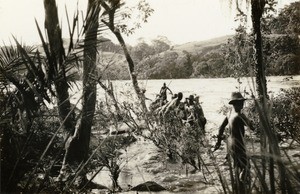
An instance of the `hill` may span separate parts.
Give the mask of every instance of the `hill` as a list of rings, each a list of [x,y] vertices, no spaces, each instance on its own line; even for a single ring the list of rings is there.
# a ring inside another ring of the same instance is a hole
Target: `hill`
[[[228,39],[233,37],[233,35],[226,35],[228,36],[223,36],[207,40],[202,41],[198,41],[190,42],[183,44],[179,45],[175,45],[173,49],[175,51],[182,51],[184,50],[191,53],[198,53],[208,48],[212,48],[217,47],[228,42]]]
[[[233,35],[228,35],[207,40],[190,42],[183,44],[171,46],[165,43],[148,45],[147,43],[141,43],[133,47],[128,45],[128,49],[135,64],[135,69],[139,79],[177,79],[207,77],[230,77],[236,75],[245,76],[249,75],[249,67],[254,63],[251,57],[253,53],[252,45],[248,42],[243,47],[239,54],[243,59],[243,63],[237,63],[237,50],[239,39]],[[300,66],[298,65],[300,60],[299,53],[300,49],[299,38],[290,35],[282,34],[264,35],[264,54],[266,57],[266,71],[267,75],[295,75],[300,73]],[[98,62],[97,66],[99,74],[103,79],[120,80],[130,79],[127,62],[121,47],[107,39],[103,39],[99,45]],[[80,79],[81,70],[69,71],[75,74],[76,77]],[[67,48],[69,41],[64,39],[64,47]],[[41,45],[37,47],[42,51]]]
[[[136,65],[136,70],[139,76],[139,79],[153,79],[176,78],[188,78],[192,76],[198,76],[195,72],[195,70],[197,63],[193,63],[201,58],[202,58],[208,53],[212,53],[216,52],[220,53],[220,48],[229,41],[227,40],[233,36],[229,35],[203,41],[199,41],[191,42],[179,45],[170,46],[169,49],[162,52],[156,53],[151,50],[153,48],[150,46],[146,46],[138,48],[132,47],[129,49],[132,57]],[[111,50],[102,55],[104,61],[110,61],[109,67],[105,68],[105,75],[112,79],[129,79],[126,60],[124,56],[117,50],[114,52]],[[103,67],[103,63],[99,63],[100,70],[104,70]],[[141,55],[140,50],[144,52]],[[103,48],[107,48],[105,45]]]

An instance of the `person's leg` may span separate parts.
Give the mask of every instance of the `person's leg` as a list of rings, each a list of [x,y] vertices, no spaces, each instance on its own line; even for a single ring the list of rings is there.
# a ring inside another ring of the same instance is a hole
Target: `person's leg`
[[[242,152],[241,154],[240,152],[237,158],[237,166],[239,169],[237,176],[238,176],[239,188],[239,192],[242,193],[247,193],[247,190],[249,190],[250,182],[250,166],[249,161],[247,157],[245,152]]]

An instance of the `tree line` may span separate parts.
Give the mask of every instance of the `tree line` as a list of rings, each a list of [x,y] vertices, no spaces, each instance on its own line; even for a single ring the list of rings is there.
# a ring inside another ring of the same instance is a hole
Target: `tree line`
[[[136,64],[140,79],[166,79],[214,77],[227,77],[250,76],[254,62],[253,56],[254,52],[253,46],[254,42],[245,26],[242,22],[237,29],[235,34],[229,38],[226,42],[215,45],[193,50],[175,49],[166,37],[160,37],[152,41],[152,43],[147,43],[142,40],[135,46],[129,46],[129,50]],[[266,11],[262,21],[262,35],[264,39],[263,48],[263,52],[264,56],[263,61],[266,67],[266,75],[270,76],[285,75],[296,75],[300,74],[300,46],[299,33],[300,35],[299,24],[300,16],[299,12],[300,2],[294,2],[282,9],[277,16]],[[110,68],[106,70],[109,75],[117,75],[112,79],[129,79],[128,75],[123,73],[117,65]],[[119,46],[110,41],[106,41],[101,47],[104,51],[117,53],[121,50]],[[121,65],[123,69],[127,67],[123,65]],[[121,60],[118,64],[122,64]]]

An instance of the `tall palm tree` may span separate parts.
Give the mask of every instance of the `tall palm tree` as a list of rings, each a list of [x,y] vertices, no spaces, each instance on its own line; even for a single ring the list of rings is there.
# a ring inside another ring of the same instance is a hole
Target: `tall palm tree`
[[[98,21],[100,10],[100,5],[96,3],[98,0],[89,0],[87,10],[87,18],[85,28],[84,50],[83,73],[83,90],[82,113],[78,130],[78,134],[74,134],[78,137],[77,149],[73,151],[78,153],[79,150],[83,150],[79,157],[80,160],[86,160],[88,156],[90,137],[94,114],[95,110],[97,89],[96,91],[97,82],[94,78],[96,77],[95,72],[96,74],[97,42],[98,44],[97,37],[99,31],[98,29],[99,25]]]
[[[73,134],[75,130],[74,114],[69,114],[71,111],[71,104],[69,98],[70,97],[68,91],[69,87],[68,83],[66,79],[66,70],[65,61],[66,57],[64,48],[63,43],[61,31],[59,23],[56,2],[55,0],[44,0],[45,16],[45,24],[46,32],[48,36],[49,46],[44,43],[44,50],[47,55],[47,59],[49,64],[49,79],[53,81],[55,86],[57,99],[57,104],[59,112],[60,120],[63,121],[64,129],[67,137]]]
[[[70,62],[66,55],[58,19],[57,9],[55,0],[44,0],[45,16],[45,25],[50,47],[43,41],[44,49],[47,56],[51,74],[49,75],[53,80],[55,86],[60,119],[64,125],[64,129],[66,133],[66,153],[64,159],[63,166],[68,163],[79,162],[79,163],[87,159],[89,147],[90,136],[96,101],[96,80],[92,78],[96,68],[97,36],[99,31],[98,28],[98,20],[100,11],[100,7],[96,0],[89,0],[88,3],[87,14],[83,31],[85,35],[83,50],[83,88],[82,111],[78,126],[76,129],[75,115],[72,111],[68,92],[69,86],[66,73],[68,69],[66,65]],[[69,50],[75,48],[72,41],[73,32],[70,32],[70,43]],[[75,17],[74,21],[78,20]]]

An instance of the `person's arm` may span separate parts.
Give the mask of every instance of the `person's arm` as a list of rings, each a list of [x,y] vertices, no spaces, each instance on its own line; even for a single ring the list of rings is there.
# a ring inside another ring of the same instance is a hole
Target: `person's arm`
[[[176,102],[176,99],[171,100],[173,101],[168,102],[165,106],[165,108],[163,112],[163,115],[165,115],[170,111],[171,107],[173,107]]]
[[[219,131],[217,137],[218,139],[214,148],[214,152],[215,151],[220,147],[222,139],[223,139],[223,134],[225,130],[226,125],[227,127],[228,122],[228,118],[226,117],[223,121],[219,129]]]
[[[173,96],[173,94],[172,91],[167,87],[167,88],[170,92]]]
[[[200,116],[205,117],[204,114],[204,112],[202,107],[198,102],[197,104],[197,108],[198,106]]]
[[[243,114],[240,115],[240,116],[242,119],[245,125],[251,129],[253,131],[255,131],[255,129],[253,125],[251,120],[250,120]]]

